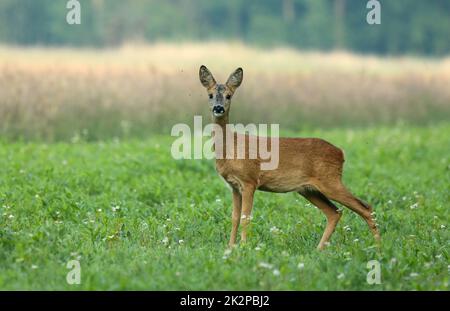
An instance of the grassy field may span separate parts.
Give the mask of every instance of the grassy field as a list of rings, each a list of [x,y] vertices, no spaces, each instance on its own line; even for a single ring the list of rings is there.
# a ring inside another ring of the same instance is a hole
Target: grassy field
[[[284,290],[437,290],[448,290],[449,276],[449,204],[450,164],[448,139],[450,135],[450,124],[442,123],[427,127],[402,125],[351,130],[347,129],[306,131],[297,135],[322,137],[345,149],[347,158],[344,180],[355,194],[374,205],[383,241],[381,252],[377,252],[368,229],[358,216],[346,209],[329,247],[323,253],[315,250],[325,225],[325,217],[297,194],[279,194],[257,193],[249,242],[229,253],[225,252],[230,227],[231,199],[229,191],[215,173],[213,161],[175,160],[170,155],[171,136],[152,136],[146,139],[108,140],[97,142],[78,141],[55,143],[3,141],[0,146],[0,289],[73,289],[214,290],[248,290],[255,289]],[[382,282],[379,286],[366,283],[367,262],[374,259],[381,263]],[[81,285],[66,284],[67,262],[75,258],[81,262]]]
[[[339,52],[327,53],[301,52],[288,49],[260,50],[233,43],[186,44],[127,46],[112,50],[85,50],[0,47],[0,289],[65,289],[242,290],[259,289],[282,290],[401,290],[448,290],[449,273],[450,127],[450,59],[380,58]],[[246,123],[278,123],[284,135],[325,138],[346,151],[344,180],[353,193],[374,206],[383,240],[381,251],[377,251],[367,225],[347,208],[329,247],[323,253],[315,250],[325,226],[325,216],[297,194],[257,193],[248,244],[226,252],[231,224],[231,195],[215,171],[213,160],[174,160],[169,151],[174,138],[168,136],[173,125],[180,122],[191,123],[194,115],[208,116],[207,96],[198,79],[198,67],[207,64],[219,81],[224,81],[237,66],[244,67],[244,81],[233,100],[230,121]],[[74,259],[81,263],[81,285],[70,285],[66,282],[67,262]],[[382,270],[381,285],[369,285],[366,281],[369,260],[379,260]]]

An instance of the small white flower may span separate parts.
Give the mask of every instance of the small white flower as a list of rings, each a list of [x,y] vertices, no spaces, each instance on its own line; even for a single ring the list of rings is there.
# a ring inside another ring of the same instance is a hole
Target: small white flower
[[[268,269],[272,269],[273,267],[273,265],[265,262],[260,262],[258,265],[259,267]]]
[[[232,250],[230,249],[226,249],[224,252],[224,254],[222,258],[225,260],[229,258],[227,257],[231,254]]]
[[[441,225],[440,227],[441,229],[445,229],[447,227],[445,225]]]
[[[393,203],[392,200],[388,200],[387,204],[392,204]]]
[[[180,244],[183,244],[184,242],[185,241],[181,239],[177,242]]]
[[[15,216],[11,214],[7,217],[10,219],[13,219],[14,217]]]
[[[116,206],[118,205],[114,206],[111,208],[113,212],[115,212],[120,209],[120,206]]]
[[[346,225],[345,227],[344,225],[344,230],[348,231],[352,231],[351,230],[350,226]]]
[[[280,271],[278,269],[274,269],[273,272],[273,273],[275,276],[279,276],[280,275]]]
[[[31,269],[38,269],[38,266],[37,265],[33,265],[32,264]]]
[[[168,244],[169,240],[168,237],[165,237],[160,241],[164,244]]]
[[[102,209],[99,209],[96,211],[101,212],[102,212]]]
[[[405,196],[403,196],[402,199],[404,201],[408,198]]]
[[[439,259],[442,258],[442,254],[438,254],[440,255],[436,255],[435,258]]]
[[[270,228],[270,232],[275,234],[280,233],[281,230],[278,228],[274,226]]]
[[[169,218],[167,218],[166,221],[169,222],[172,220]]]
[[[304,262],[303,264],[302,262],[298,264],[297,267],[297,268],[301,270],[304,269],[304,265],[305,267]]]
[[[414,204],[410,206],[410,209],[414,209],[418,208],[418,203],[414,203]]]
[[[261,249],[262,248],[258,246],[256,247],[255,248],[256,251],[260,251]]]
[[[140,227],[141,230],[146,230],[150,227],[149,226],[146,222],[142,221],[144,222],[141,222]]]
[[[359,242],[359,239],[357,238],[352,241],[356,243]]]
[[[414,278],[418,276],[419,276],[419,274],[414,272],[410,274],[410,277]]]
[[[338,279],[342,279],[346,276],[345,275],[344,273],[340,273],[337,277]]]

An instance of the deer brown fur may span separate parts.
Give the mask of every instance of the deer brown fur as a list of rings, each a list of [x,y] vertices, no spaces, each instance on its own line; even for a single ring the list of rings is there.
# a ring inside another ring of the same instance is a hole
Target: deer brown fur
[[[279,158],[278,167],[273,170],[261,170],[261,164],[264,160],[260,158],[250,159],[249,154],[249,136],[245,135],[245,159],[233,158],[216,159],[216,170],[231,187],[233,195],[232,228],[229,245],[235,245],[239,225],[242,225],[241,236],[241,241],[245,243],[247,236],[247,227],[250,222],[255,190],[281,193],[290,192],[298,192],[323,212],[327,219],[327,224],[322,237],[317,248],[322,250],[329,240],[342,214],[331,201],[339,202],[361,216],[368,224],[376,240],[380,241],[380,236],[372,215],[372,207],[351,194],[341,182],[344,159],[344,154],[342,150],[321,139],[315,138],[278,138]],[[232,73],[225,84],[218,84],[210,72],[205,66],[201,66],[199,74],[202,85],[206,88],[209,97],[213,121],[222,128],[223,136],[221,141],[215,141],[216,146],[220,143],[223,149],[227,151],[226,140],[227,135],[234,135],[235,151],[239,135],[244,135],[232,132],[226,126],[229,122],[229,114],[232,96],[243,80],[243,71],[240,67]]]

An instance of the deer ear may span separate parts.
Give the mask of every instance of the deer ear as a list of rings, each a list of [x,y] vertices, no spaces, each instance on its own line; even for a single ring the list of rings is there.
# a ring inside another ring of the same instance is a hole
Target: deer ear
[[[237,68],[230,76],[227,81],[226,84],[226,85],[234,91],[241,85],[243,78],[243,72],[242,68]]]
[[[205,88],[209,88],[213,87],[216,83],[216,82],[213,76],[206,66],[202,65],[200,68],[199,73],[199,77],[202,84]]]

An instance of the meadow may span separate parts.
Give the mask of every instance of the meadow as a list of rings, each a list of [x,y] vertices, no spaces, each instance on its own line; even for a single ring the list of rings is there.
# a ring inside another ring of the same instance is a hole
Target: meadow
[[[449,226],[448,206],[450,199],[449,98],[450,60],[386,59],[342,53],[301,53],[289,50],[259,51],[236,44],[215,44],[130,47],[108,51],[0,48],[0,289],[67,290],[449,290]],[[373,205],[382,237],[381,249],[377,249],[367,226],[357,215],[346,209],[329,246],[322,253],[315,249],[325,226],[325,216],[298,194],[257,193],[248,243],[226,251],[231,225],[231,194],[215,171],[213,160],[174,160],[170,153],[171,144],[170,129],[176,122],[191,122],[194,114],[208,115],[206,97],[197,79],[198,65],[204,62],[222,80],[237,66],[244,66],[244,84],[234,98],[231,120],[260,123],[277,121],[284,136],[322,137],[343,149],[346,155],[344,180],[353,193]],[[81,265],[81,285],[71,285],[66,282],[69,260],[78,260]],[[367,284],[369,260],[379,260],[381,267],[381,284]]]
[[[202,115],[209,119],[206,95],[198,80],[198,70],[201,64],[207,65],[217,79],[224,82],[232,71],[240,66],[244,68],[244,82],[238,93],[232,109],[233,122],[252,123],[279,123],[282,129],[295,131],[307,129],[344,127],[351,128],[394,124],[401,120],[418,125],[426,125],[431,122],[448,121],[450,114],[450,58],[436,59],[420,59],[411,57],[381,58],[355,55],[344,52],[323,53],[315,52],[300,52],[284,48],[269,50],[259,50],[236,43],[162,44],[151,46],[128,45],[119,49],[105,50],[74,50],[62,48],[25,48],[0,47],[0,133],[3,137],[13,139],[56,141],[67,140],[81,136],[91,141],[114,137],[123,138],[137,137],[144,138],[153,133],[167,134],[175,123],[192,123],[193,115]]]

